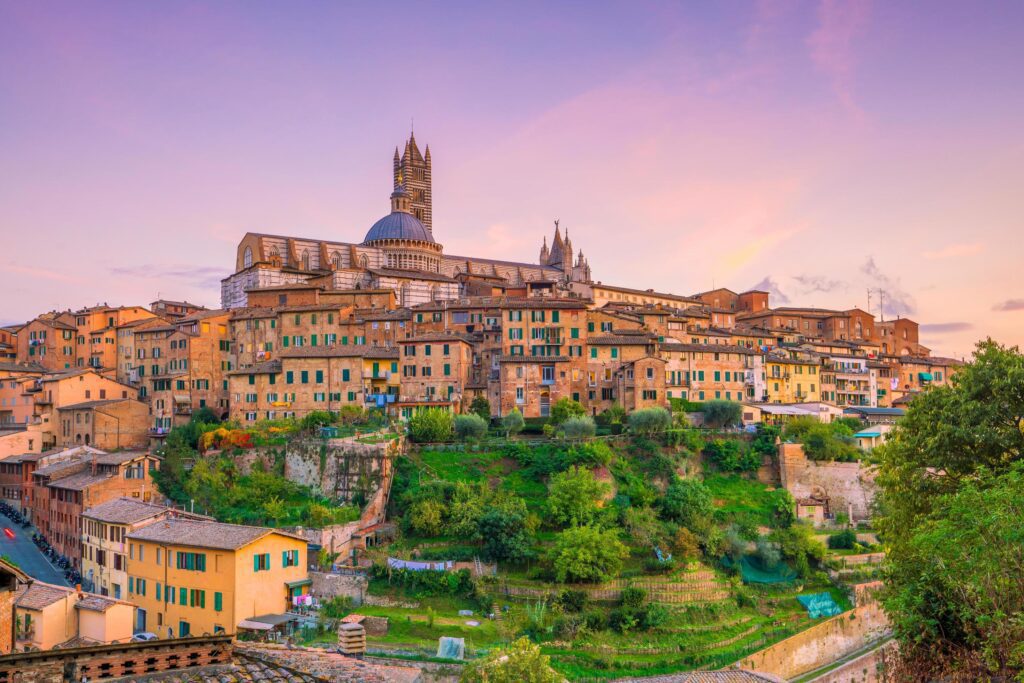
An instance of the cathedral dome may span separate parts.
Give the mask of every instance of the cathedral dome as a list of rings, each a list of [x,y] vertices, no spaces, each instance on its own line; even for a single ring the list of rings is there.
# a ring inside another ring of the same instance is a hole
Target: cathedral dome
[[[366,234],[363,243],[367,244],[374,241],[391,239],[404,240],[411,240],[434,243],[435,241],[431,234],[420,220],[413,215],[402,211],[395,211],[377,221]]]

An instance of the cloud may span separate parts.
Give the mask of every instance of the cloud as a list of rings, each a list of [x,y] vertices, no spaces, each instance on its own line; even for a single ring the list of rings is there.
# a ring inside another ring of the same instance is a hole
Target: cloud
[[[1010,299],[996,304],[993,308],[994,311],[1008,312],[1024,310],[1024,299]]]
[[[803,292],[808,294],[821,292],[824,293],[832,292],[841,289],[846,289],[848,286],[846,282],[839,280],[830,280],[824,276],[816,275],[797,275],[792,278],[800,285]]]
[[[942,334],[960,332],[970,330],[974,328],[973,324],[966,322],[948,322],[946,323],[933,323],[920,325],[920,331],[932,334]]]
[[[777,282],[771,276],[767,276],[750,288],[752,290],[758,290],[765,291],[770,293],[770,305],[775,306],[779,304],[786,304],[790,303],[790,299],[780,288]]]
[[[0,264],[0,271],[4,271],[26,276],[62,282],[79,282],[80,278],[73,277],[64,273],[37,267],[23,266],[11,263]]]
[[[853,98],[853,82],[856,60],[852,44],[866,26],[871,4],[866,0],[821,0],[817,10],[818,25],[806,40],[810,57],[816,68],[828,78],[835,94],[845,107],[859,116],[863,115]]]
[[[228,274],[223,268],[206,266],[145,264],[134,266],[122,266],[111,268],[110,273],[115,276],[152,279],[181,280],[193,287],[206,289],[211,288],[219,289],[221,279]]]
[[[916,302],[913,296],[903,289],[898,278],[888,276],[880,270],[872,257],[868,257],[868,259],[860,268],[861,273],[868,278],[868,286],[873,290],[881,289],[883,293],[883,313],[888,317],[905,316],[916,312]]]
[[[933,260],[939,260],[976,254],[984,250],[985,245],[976,241],[975,243],[960,243],[948,245],[940,249],[927,251],[923,254],[926,259]]]

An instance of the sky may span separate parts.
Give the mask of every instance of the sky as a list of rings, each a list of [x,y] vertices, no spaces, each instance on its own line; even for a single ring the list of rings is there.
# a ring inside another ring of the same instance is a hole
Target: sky
[[[941,355],[967,356],[979,338],[1024,345],[1024,2],[886,2],[865,0],[674,2],[405,2],[80,2],[0,3],[0,323],[22,322],[43,311],[98,304],[144,304],[160,297],[218,305],[220,280],[233,270],[236,245],[247,230],[359,243],[370,225],[389,211],[392,154],[410,132],[433,153],[434,233],[447,252],[533,262],[557,218],[603,283],[688,294],[717,287],[768,289],[774,306],[862,307],[888,317],[907,316],[920,322],[922,342]]]

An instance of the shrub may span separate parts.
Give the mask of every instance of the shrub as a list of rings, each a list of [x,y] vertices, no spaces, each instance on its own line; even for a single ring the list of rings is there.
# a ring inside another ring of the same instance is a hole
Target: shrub
[[[585,591],[569,589],[564,589],[557,596],[556,601],[565,611],[579,613],[584,611],[587,605],[589,597]]]
[[[672,539],[672,547],[673,557],[681,563],[688,563],[697,559],[700,553],[700,547],[697,537],[688,529],[681,526]]]
[[[300,427],[304,430],[311,431],[327,425],[333,424],[336,421],[334,415],[328,411],[314,410],[305,415],[300,421]]]
[[[487,422],[489,422],[491,415],[491,407],[487,398],[482,395],[477,395],[470,404],[469,411],[471,413],[479,416]]]
[[[505,430],[507,436],[509,437],[522,431],[525,425],[525,421],[522,414],[517,408],[513,408],[510,412],[506,414],[502,420],[502,425]]]
[[[714,399],[705,402],[703,411],[704,415],[704,424],[709,427],[714,428],[725,428],[734,426],[740,424],[742,416],[742,408],[739,403],[731,401]]]
[[[760,425],[757,431],[757,435],[752,444],[753,451],[761,455],[775,455],[777,451],[776,441],[781,434],[780,428],[772,425]]]
[[[551,520],[560,525],[577,524],[587,524],[593,521],[599,509],[598,502],[609,490],[609,484],[598,481],[588,469],[574,466],[564,472],[556,474],[551,478],[547,503]]]
[[[596,416],[596,421],[599,426],[606,427],[615,424],[622,424],[626,418],[626,412],[624,407],[617,403],[614,404]]]
[[[774,524],[777,528],[786,529],[796,522],[796,517],[795,500],[788,490],[781,488],[772,492],[772,509]]]
[[[423,443],[448,441],[452,437],[454,421],[451,411],[440,408],[429,408],[415,413],[409,421],[409,435],[413,441]]]
[[[711,493],[705,484],[697,480],[676,478],[669,486],[662,501],[662,512],[663,516],[682,525],[691,530],[696,530],[705,525],[713,510]]]
[[[567,439],[575,440],[579,440],[593,437],[596,433],[596,425],[592,418],[585,416],[567,418],[561,425],[562,430]]]
[[[455,434],[460,440],[467,441],[478,441],[486,435],[488,428],[488,421],[477,414],[471,413],[455,416],[453,424]]]
[[[763,537],[758,539],[756,546],[756,557],[762,568],[768,570],[774,569],[781,562],[781,552],[778,544],[770,541]]]
[[[557,582],[597,582],[609,579],[619,571],[629,552],[619,539],[617,530],[604,530],[591,526],[580,526],[567,529],[559,534],[551,557]]]
[[[628,586],[622,590],[620,600],[620,605],[626,608],[633,609],[641,607],[647,598],[647,591],[641,588],[633,586]]]
[[[441,533],[442,527],[442,520],[445,510],[443,504],[437,501],[424,499],[417,502],[408,509],[407,516],[408,524],[413,531],[422,536],[435,536]]]
[[[522,511],[490,509],[483,514],[479,522],[479,530],[484,542],[482,554],[486,561],[498,561],[521,562],[531,557],[531,538],[527,528],[527,519],[524,505]]]
[[[631,432],[638,434],[651,435],[663,432],[671,426],[672,422],[671,414],[666,409],[658,407],[634,410],[629,416],[629,427]]]
[[[829,549],[852,549],[856,547],[857,541],[856,533],[851,529],[847,529],[838,533],[829,535],[827,539],[827,544]]]
[[[351,405],[346,405],[341,407],[336,415],[337,423],[348,425],[358,423],[366,420],[367,414],[365,410],[359,406]]]
[[[510,645],[493,651],[485,657],[471,661],[466,664],[459,679],[460,683],[475,683],[481,681],[492,683],[518,683],[524,681],[535,683],[561,683],[565,679],[550,667],[550,657],[541,653],[540,646],[533,644],[525,636]]]
[[[550,423],[554,425],[560,425],[568,419],[572,417],[581,417],[586,415],[586,410],[582,404],[568,397],[562,397],[555,402],[550,411]]]
[[[736,440],[728,439],[717,439],[705,445],[705,451],[717,467],[723,472],[750,472],[755,471],[760,467],[761,456],[744,443]]]
[[[614,453],[609,445],[604,441],[591,441],[571,445],[564,453],[564,461],[566,465],[607,466],[611,461]]]

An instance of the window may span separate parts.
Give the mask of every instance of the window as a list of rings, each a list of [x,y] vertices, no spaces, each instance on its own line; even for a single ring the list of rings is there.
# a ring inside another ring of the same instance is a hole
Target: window
[[[222,611],[223,607],[223,597],[221,592],[214,592],[214,611]]]
[[[299,550],[287,550],[282,552],[282,567],[290,567],[299,565]]]
[[[346,382],[350,381],[350,370],[348,369],[343,369],[342,372],[342,381]]]
[[[271,569],[270,562],[270,553],[255,554],[253,560],[254,560],[253,567],[254,572],[264,571],[268,571]]]
[[[176,568],[179,569],[194,571],[206,571],[206,557],[204,553],[186,552],[178,551],[176,555]]]
[[[306,384],[307,384],[309,379],[309,375],[308,371],[304,370],[302,371],[301,372],[301,383]]]

